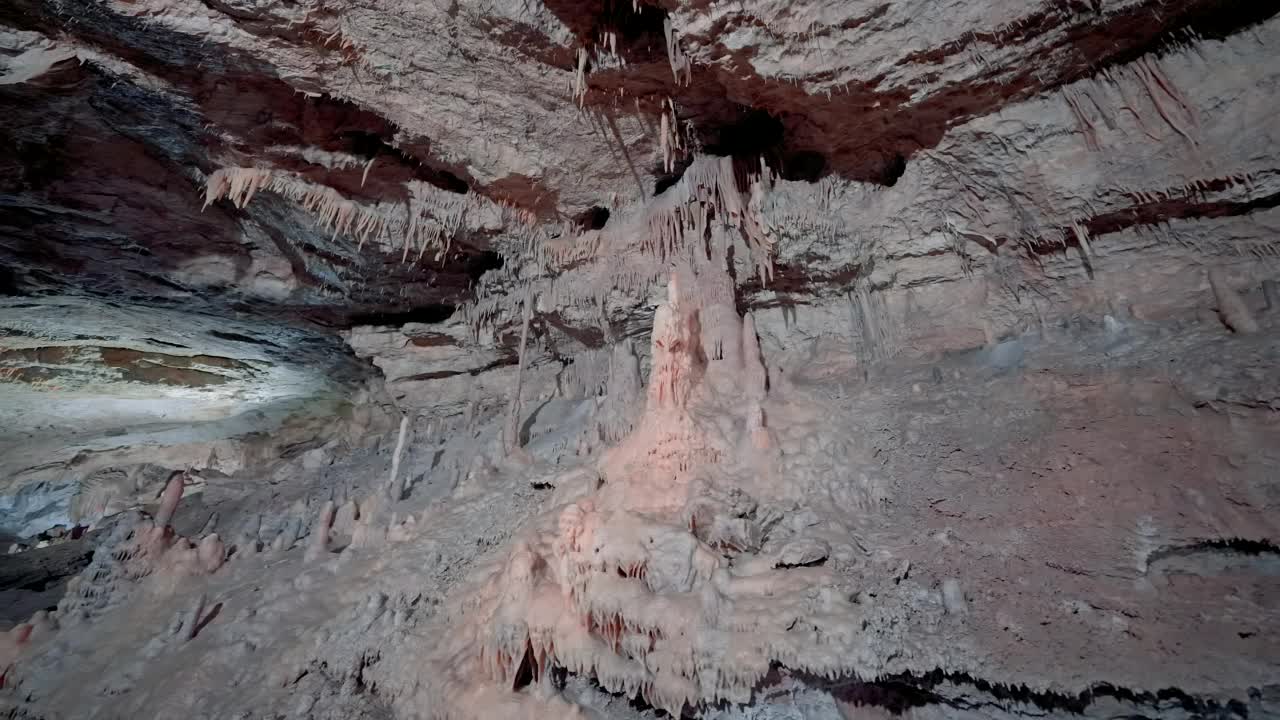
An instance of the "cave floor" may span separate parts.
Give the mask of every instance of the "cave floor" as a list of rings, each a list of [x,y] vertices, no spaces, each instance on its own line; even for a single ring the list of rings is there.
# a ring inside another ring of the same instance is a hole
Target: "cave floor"
[[[1280,490],[1280,417],[1276,413],[1275,333],[1233,338],[1210,326],[1132,324],[1120,327],[1058,327],[928,363],[889,364],[870,372],[816,359],[774,376],[766,413],[779,450],[778,476],[740,478],[742,487],[783,478],[771,501],[831,550],[819,561],[835,569],[893,651],[885,677],[820,681],[780,668],[760,692],[766,708],[796,697],[769,687],[829,693],[828,708],[889,704],[866,696],[870,681],[911,686],[915,704],[948,703],[952,717],[965,702],[978,718],[1000,713],[1154,712],[1159,707],[1276,709],[1280,551],[1274,543]],[[42,640],[23,669],[26,703],[51,717],[75,717],[74,707],[96,707],[87,717],[117,717],[146,709],[161,716],[232,717],[247,707],[276,708],[303,701],[351,717],[381,717],[414,686],[411,658],[440,639],[474,581],[468,574],[487,563],[536,517],[555,510],[557,493],[530,478],[573,469],[510,464],[449,478],[418,476],[395,512],[416,518],[411,538],[375,550],[344,548],[320,562],[302,563],[302,545],[278,552],[266,548],[276,527],[309,521],[322,499],[356,497],[384,481],[393,440],[385,439],[315,470],[283,459],[268,474],[209,477],[204,493],[184,502],[173,524],[191,534],[216,514],[220,533],[250,518],[264,551],[234,556],[223,571],[163,594],[113,585],[102,592],[95,623]],[[218,610],[190,642],[171,643],[163,630],[199,599]],[[608,718],[653,715],[574,679],[578,700]],[[469,436],[435,440],[471,456],[496,436],[500,414],[473,419]],[[106,602],[129,591],[129,603]]]

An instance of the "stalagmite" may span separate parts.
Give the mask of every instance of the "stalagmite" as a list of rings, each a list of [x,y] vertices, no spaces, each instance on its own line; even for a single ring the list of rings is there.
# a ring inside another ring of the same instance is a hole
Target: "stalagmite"
[[[942,582],[941,593],[943,598],[944,606],[949,614],[958,615],[968,615],[968,605],[962,588],[958,580],[954,578],[948,578]]]
[[[0,688],[4,688],[7,684],[9,676],[22,649],[30,640],[34,627],[28,623],[22,623],[17,625],[0,635]]]
[[[1250,309],[1244,300],[1234,288],[1225,272],[1220,268],[1213,268],[1208,271],[1208,278],[1216,300],[1219,314],[1227,327],[1239,334],[1249,334],[1258,332],[1260,328]]]
[[[162,493],[159,507],[155,516],[155,526],[161,530],[170,524],[177,507],[182,497],[184,489],[184,473],[174,473],[168,481]]]
[[[758,402],[764,398],[768,381],[767,372],[763,364],[758,339],[752,314],[748,312],[742,317],[742,346],[741,355],[743,363],[743,382],[745,395],[753,401]]]
[[[849,672],[844,656],[857,634],[842,618],[848,603],[830,592],[817,611],[808,599],[830,576],[765,560],[730,573],[721,554],[759,547],[760,533],[741,518],[742,508],[694,492],[695,478],[715,478],[714,468],[739,451],[739,439],[722,446],[695,421],[692,404],[707,401],[700,392],[709,373],[698,320],[701,309],[726,302],[721,293],[696,286],[677,273],[668,280],[668,301],[655,310],[648,401],[633,430],[599,461],[604,486],[587,485],[574,502],[547,512],[532,534],[518,541],[461,616],[442,666],[432,666],[432,681],[444,702],[457,709],[477,691],[477,676],[508,687],[526,659],[532,659],[535,677],[552,665],[595,678],[608,691],[637,695],[675,715],[701,702],[744,702],[775,661],[827,675]],[[740,378],[745,405],[732,398],[748,444],[770,447],[762,413],[767,381],[752,319],[729,319],[740,331],[742,369],[718,365],[719,370]],[[821,628],[822,642],[789,637],[796,615]],[[828,552],[798,556],[798,564],[819,563]],[[721,653],[714,669],[697,659]],[[728,658],[716,649],[725,642],[736,649]],[[828,547],[817,539],[791,547]],[[756,615],[756,603],[767,603],[771,611]],[[480,717],[479,710],[459,717]]]
[[[353,531],[350,547],[355,549],[364,548],[375,548],[383,544],[387,536],[387,528],[375,522],[373,514],[362,517]]]
[[[399,477],[399,471],[401,459],[406,439],[410,418],[406,415],[400,419],[397,441],[393,455],[389,479],[387,483],[387,495],[393,503],[402,499],[404,494],[404,483]]]
[[[616,443],[632,431],[639,410],[638,403],[643,393],[643,387],[638,358],[630,339],[614,345],[610,354],[605,398],[598,415],[600,436],[606,443]]]
[[[1280,114],[1280,21],[1263,2],[608,2],[604,3],[25,1],[0,16],[0,95],[8,98],[0,202],[0,536],[10,551],[1,574],[0,718],[256,718],[422,720],[857,718],[1049,720],[1280,716],[1276,565],[1280,361],[1279,208]]]
[[[329,554],[330,529],[333,524],[335,513],[335,504],[331,500],[325,502],[320,511],[314,524],[304,557],[305,561],[309,562],[321,559]]]
[[[1265,308],[1268,312],[1275,313],[1280,310],[1280,282],[1273,279],[1263,280],[1262,287],[1266,307]]]
[[[205,594],[200,593],[188,612],[183,622],[185,634],[185,640],[191,640],[195,638],[199,632],[200,624],[205,608],[207,600]]]
[[[204,525],[198,532],[197,535],[204,536],[208,535],[214,532],[220,515],[216,512],[211,513]]]
[[[226,556],[226,549],[217,534],[208,534],[203,537],[199,543],[198,552],[201,565],[206,573],[212,573],[222,566]]]
[[[331,525],[331,530],[334,535],[340,535],[349,536],[356,523],[359,515],[359,510],[354,498],[349,498],[337,505]]]

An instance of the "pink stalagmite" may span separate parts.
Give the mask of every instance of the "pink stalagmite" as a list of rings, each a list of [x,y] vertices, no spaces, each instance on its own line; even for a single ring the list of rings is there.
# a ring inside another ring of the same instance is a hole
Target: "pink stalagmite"
[[[171,476],[162,492],[158,509],[155,518],[155,523],[158,528],[162,529],[169,525],[183,495],[185,475],[184,473],[176,473]]]

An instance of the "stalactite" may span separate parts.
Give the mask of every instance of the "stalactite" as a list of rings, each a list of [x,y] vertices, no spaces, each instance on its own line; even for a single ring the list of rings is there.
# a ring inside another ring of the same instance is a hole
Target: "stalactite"
[[[663,102],[660,118],[660,147],[662,155],[664,171],[669,173],[674,170],[677,152],[683,150],[683,143],[679,130],[679,122],[674,103],[671,99],[667,98]]]
[[[1098,151],[1100,147],[1096,128],[1084,111],[1077,96],[1069,88],[1063,90],[1062,95],[1078,124],[1085,139],[1086,148],[1092,151]]]
[[[761,161],[760,171],[747,176],[747,191],[740,190],[732,157],[696,156],[677,183],[647,203],[615,211],[605,229],[566,233],[554,240],[535,230],[529,234],[531,250],[507,256],[503,269],[485,275],[461,313],[476,339],[496,324],[510,319],[512,288],[536,281],[546,300],[558,307],[602,307],[613,292],[642,295],[666,280],[674,266],[706,264],[706,237],[725,228],[741,236],[758,275],[763,283],[772,280],[775,232],[765,218],[768,194],[773,186],[773,172]],[[725,244],[717,252],[728,252]]]
[[[515,385],[506,420],[504,435],[504,445],[509,452],[516,449],[519,445],[519,428],[521,416],[521,399],[529,328],[533,313],[534,296],[532,286],[527,289],[524,302],[523,317]]]
[[[663,161],[663,167],[665,172],[671,172],[673,165],[672,150],[670,140],[670,131],[668,115],[663,111],[660,121],[660,145]]]
[[[1087,228],[1078,221],[1073,221],[1071,225],[1071,230],[1080,248],[1086,263],[1092,271],[1094,268],[1094,258],[1089,238],[1089,232]]]
[[[586,68],[588,57],[586,48],[579,48],[577,55],[577,61],[573,89],[573,96],[580,108],[584,105],[587,90],[586,75]]]
[[[691,83],[691,71],[692,67],[690,59],[685,55],[679,45],[671,20],[667,17],[664,21],[664,34],[667,50],[669,63],[676,83],[687,85]]]
[[[863,361],[869,363],[884,360],[897,352],[899,341],[897,332],[898,324],[893,322],[889,316],[881,293],[873,293],[865,283],[858,283],[849,295],[853,333],[853,337],[858,340],[858,353]]]
[[[1197,141],[1174,120],[1171,113],[1160,100],[1158,88],[1166,93],[1176,101],[1194,125],[1195,117],[1186,103],[1182,100],[1181,96],[1169,90],[1169,86],[1161,80],[1162,75],[1158,65],[1151,62],[1145,58],[1141,58],[1134,65],[1134,72],[1144,86],[1151,101],[1157,112],[1170,128],[1187,140],[1193,147],[1198,145]]]
[[[386,249],[399,245],[403,262],[408,260],[411,249],[416,249],[419,258],[430,248],[436,248],[441,255],[448,251],[454,238],[466,230],[469,216],[484,213],[494,214],[503,219],[517,215],[516,211],[499,205],[474,193],[456,194],[416,180],[405,183],[411,195],[405,204],[381,203],[370,206],[351,201],[330,187],[311,183],[292,173],[261,168],[219,168],[206,181],[205,207],[222,198],[227,198],[238,208],[244,208],[259,191],[269,191],[296,203],[314,216],[319,227],[332,231],[333,235],[348,234],[355,238],[360,249],[368,240],[375,240]]]

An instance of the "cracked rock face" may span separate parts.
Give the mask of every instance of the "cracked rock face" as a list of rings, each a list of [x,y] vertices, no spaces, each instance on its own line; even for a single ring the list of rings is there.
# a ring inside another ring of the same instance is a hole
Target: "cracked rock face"
[[[1280,358],[1280,20],[1272,3],[1225,0],[694,1],[9,0],[0,18],[0,436],[0,708],[14,717],[477,718],[1266,717],[1278,715]]]

